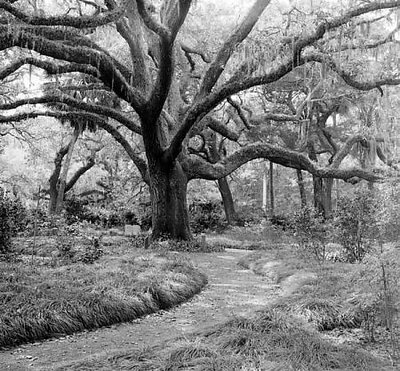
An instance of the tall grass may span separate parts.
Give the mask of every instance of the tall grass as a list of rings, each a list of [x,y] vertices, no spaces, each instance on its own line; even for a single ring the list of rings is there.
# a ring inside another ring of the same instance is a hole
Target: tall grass
[[[177,342],[172,350],[161,360],[153,355],[144,362],[129,353],[119,357],[118,362],[114,364],[116,369],[155,370],[171,371],[184,369],[229,371],[236,370],[314,371],[335,370],[359,370],[365,371],[392,370],[389,365],[364,352],[350,346],[334,344],[322,338],[318,332],[305,327],[301,321],[279,311],[269,309],[258,313],[254,318],[246,318],[240,317],[234,318],[195,338]]]
[[[132,320],[140,316],[162,309],[167,309],[188,299],[200,291],[207,282],[206,276],[194,268],[189,261],[174,254],[163,253],[157,254],[153,253],[142,257],[124,256],[120,258],[110,257],[92,265],[76,264],[56,268],[42,267],[27,267],[21,264],[0,263],[0,347],[13,346],[23,343],[47,338]]]

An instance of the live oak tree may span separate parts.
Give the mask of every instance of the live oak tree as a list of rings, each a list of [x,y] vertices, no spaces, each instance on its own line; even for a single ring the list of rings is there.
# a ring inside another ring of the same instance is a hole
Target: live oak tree
[[[190,19],[196,17],[196,9],[190,0],[170,0],[149,2],[142,0],[130,1],[106,0],[102,3],[79,2],[77,7],[56,12],[46,11],[46,5],[30,12],[21,0],[0,0],[0,51],[18,48],[20,54],[0,69],[0,79],[6,78],[26,64],[45,70],[49,75],[87,75],[93,78],[92,89],[110,91],[120,102],[119,107],[114,108],[75,98],[64,89],[57,89],[35,97],[22,98],[0,105],[1,110],[6,111],[0,117],[0,122],[18,121],[43,115],[72,120],[79,118],[95,124],[110,133],[124,148],[149,186],[152,202],[154,239],[164,234],[174,238],[191,239],[187,212],[186,193],[188,180],[198,178],[212,180],[223,178],[244,164],[256,158],[265,158],[275,163],[298,170],[303,170],[321,178],[337,178],[350,181],[361,178],[370,181],[378,181],[383,175],[363,168],[342,169],[331,165],[322,167],[310,159],[306,153],[263,142],[252,142],[236,146],[232,152],[220,157],[216,162],[206,160],[188,149],[193,132],[211,129],[220,135],[229,138],[229,127],[222,122],[207,123],[207,118],[228,99],[243,91],[264,85],[271,86],[301,66],[316,63],[333,72],[350,86],[365,91],[400,84],[398,76],[389,74],[370,76],[355,73],[351,63],[344,62],[354,48],[360,49],[370,41],[372,49],[396,40],[391,32],[377,39],[362,40],[359,45],[342,43],[342,34],[365,26],[365,15],[374,22],[385,22],[390,13],[400,9],[400,1],[352,2],[350,7],[327,13],[322,11],[312,12],[306,29],[287,21],[285,27],[273,25],[273,2],[269,0],[256,0],[242,20],[221,45],[209,63],[197,46],[186,45],[181,30],[183,26],[190,27]],[[122,58],[110,49],[114,46],[95,36],[107,32],[113,40],[123,40],[128,51]],[[126,136],[121,133],[121,126],[141,137],[145,151],[145,158],[136,152]],[[185,56],[189,67],[194,59],[202,58],[205,66],[199,70],[199,76],[190,68],[181,67]],[[251,38],[259,18],[263,27],[257,30],[264,35],[263,39]],[[58,109],[43,108],[42,104],[63,103]],[[34,105],[34,110],[12,111],[26,105]],[[188,80],[197,80],[188,93]],[[288,21],[296,7],[284,15]]]

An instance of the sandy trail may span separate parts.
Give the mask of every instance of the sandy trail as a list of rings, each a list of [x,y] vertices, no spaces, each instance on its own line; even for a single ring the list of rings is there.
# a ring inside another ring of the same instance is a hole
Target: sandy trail
[[[236,264],[248,251],[236,249],[227,249],[224,253],[190,254],[191,259],[197,267],[207,274],[210,282],[203,291],[188,302],[169,311],[159,312],[130,322],[109,327],[26,345],[0,352],[0,369],[16,371],[25,370],[37,370],[74,369],[74,364],[83,360],[96,359],[100,360],[117,353],[155,345],[160,342],[197,331],[224,321],[230,317],[240,315],[248,315],[270,303],[281,295],[280,285],[275,285],[269,278],[255,275],[252,271],[242,269]]]

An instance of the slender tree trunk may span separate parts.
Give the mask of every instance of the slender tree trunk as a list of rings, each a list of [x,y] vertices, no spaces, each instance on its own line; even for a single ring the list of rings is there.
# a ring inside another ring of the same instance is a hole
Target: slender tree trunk
[[[307,205],[307,201],[305,188],[303,174],[301,170],[297,170],[297,180],[299,188],[300,197],[301,203],[301,207],[305,207]]]
[[[268,207],[268,166],[267,161],[264,161],[263,172],[263,185],[262,204],[262,208],[265,214],[266,215],[267,215]]]
[[[77,125],[74,130],[71,140],[68,146],[68,151],[66,155],[62,170],[60,175],[59,182],[58,191],[55,208],[55,213],[58,214],[62,211],[64,203],[64,198],[66,185],[66,181],[71,162],[73,153],[74,147],[79,136],[80,129]]]
[[[151,200],[152,206],[152,238],[156,239],[163,237],[181,240],[192,240],[192,235],[190,229],[187,202],[187,178],[178,161],[171,168],[167,169],[162,164],[153,162],[149,167]]]
[[[273,162],[270,161],[269,172],[270,177],[269,178],[270,182],[269,186],[270,194],[270,213],[272,217],[274,215],[275,207],[275,203],[274,184],[274,179],[273,166]]]
[[[231,225],[235,224],[235,223],[237,219],[237,215],[235,210],[233,197],[227,180],[226,177],[225,177],[218,180],[218,185],[221,195],[223,202],[226,218],[228,224]]]
[[[327,178],[323,180],[323,187],[324,207],[324,214],[325,218],[329,218],[332,216],[333,208],[332,196],[332,192],[334,181],[332,178]]]
[[[323,179],[319,177],[313,176],[313,188],[314,202],[314,206],[317,211],[320,215],[324,215],[324,197],[323,192]]]
[[[317,177],[313,177],[314,191],[314,205],[317,211],[325,218],[329,218],[332,214],[332,197],[333,179],[324,179]]]

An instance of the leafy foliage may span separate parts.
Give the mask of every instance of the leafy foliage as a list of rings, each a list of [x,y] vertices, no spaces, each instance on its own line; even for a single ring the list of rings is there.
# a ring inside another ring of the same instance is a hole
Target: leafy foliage
[[[12,207],[11,201],[7,198],[3,196],[0,200],[0,255],[6,255],[10,253],[12,245],[11,241],[12,231],[12,222],[9,213]]]
[[[329,225],[317,211],[312,207],[306,207],[308,206],[302,208],[292,216],[290,225],[294,232],[298,244],[301,250],[307,253],[311,253],[318,261],[323,261],[326,257],[326,250],[325,248],[329,232]]]
[[[353,195],[342,196],[338,201],[338,205],[334,221],[336,232],[335,236],[338,243],[342,245],[346,253],[348,262],[360,262],[371,247],[374,238],[378,231],[375,216],[378,209],[378,202],[371,191],[363,189],[355,190]]]
[[[9,255],[12,251],[12,243],[11,238],[19,232],[23,231],[26,225],[27,219],[27,213],[25,208],[22,203],[19,199],[12,199],[4,195],[0,196],[0,255]]]
[[[210,201],[208,202],[193,202],[189,207],[189,211],[191,224],[191,228],[194,233],[200,233],[206,230],[210,230],[224,227],[224,216],[222,207],[221,202],[217,201]]]

